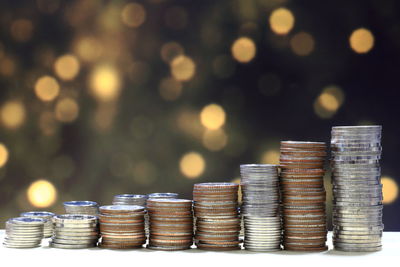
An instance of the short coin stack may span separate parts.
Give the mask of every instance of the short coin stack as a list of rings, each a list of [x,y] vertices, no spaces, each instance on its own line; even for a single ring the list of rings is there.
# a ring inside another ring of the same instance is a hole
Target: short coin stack
[[[120,194],[122,195],[118,195],[114,196],[113,202],[113,205],[134,205],[146,207],[146,201],[147,197],[146,195],[134,194]]]
[[[53,234],[54,225],[53,224],[52,217],[56,215],[55,214],[51,212],[43,211],[32,211],[30,212],[25,212],[20,214],[21,217],[23,217],[38,218],[45,219],[44,230],[44,238],[47,238],[52,236]]]
[[[331,141],[332,157],[331,161],[332,171],[333,195],[333,243],[335,248],[340,250],[361,252],[378,251],[382,248],[381,240],[383,228],[382,217],[383,210],[382,199],[381,171],[379,161],[381,157],[381,126],[343,126],[332,128],[332,136]]]
[[[108,206],[102,206],[99,208],[100,212],[99,218],[101,238],[101,247],[104,248],[121,249],[138,248],[142,247],[146,240],[144,229],[144,219],[145,209],[143,206],[127,205],[110,205]]]
[[[148,248],[159,250],[180,250],[189,249],[193,243],[193,223],[192,200],[182,199],[158,199],[150,198],[147,202],[147,208],[149,216],[149,229],[150,231]]]
[[[98,220],[96,216],[86,215],[68,214],[55,216],[54,215],[53,220],[55,224],[54,234],[50,243],[50,247],[61,248],[66,248],[71,249],[96,247],[99,237],[98,226]]]
[[[97,216],[98,214],[98,205],[96,202],[92,201],[70,201],[62,203],[64,204],[64,206],[65,210],[67,214],[80,214]]]
[[[196,220],[196,224],[195,243],[198,248],[208,250],[231,250],[240,249],[239,243],[240,221],[238,213],[238,189],[239,185],[234,183],[201,183],[194,185],[193,195],[194,203],[194,213]]]
[[[3,243],[5,247],[12,248],[30,248],[39,247],[43,238],[43,231],[46,220],[41,218],[19,217],[10,219],[6,223],[6,236]]]
[[[280,250],[282,229],[281,228],[280,203],[279,188],[279,181],[277,165],[265,164],[247,164],[245,165],[240,165],[242,197],[243,201],[241,211],[244,221],[245,236],[244,243],[245,249],[256,251],[273,251]]]
[[[325,172],[324,166],[326,155],[326,144],[321,142],[281,141],[281,148],[280,163],[281,171],[280,178],[281,182],[283,217],[283,245],[285,250],[304,251],[323,251],[327,250],[326,241],[327,232],[325,206],[326,194],[323,182],[323,177]]]

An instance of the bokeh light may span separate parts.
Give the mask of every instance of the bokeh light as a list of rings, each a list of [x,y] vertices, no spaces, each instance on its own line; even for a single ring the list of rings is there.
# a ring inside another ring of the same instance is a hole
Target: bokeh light
[[[228,137],[224,130],[222,129],[219,129],[215,130],[206,130],[203,135],[202,142],[205,147],[209,150],[212,151],[218,151],[222,149],[226,146],[228,141]]]
[[[164,43],[161,48],[161,58],[162,58],[164,62],[169,63],[174,59],[178,57],[179,56],[184,54],[184,49],[179,43],[171,41],[171,42]]]
[[[11,26],[11,34],[13,38],[17,41],[21,42],[25,42],[32,38],[33,31],[33,25],[31,21],[27,19],[18,19],[14,21],[13,22]]]
[[[250,61],[255,57],[256,53],[256,47],[254,42],[252,39],[245,37],[241,37],[235,41],[231,47],[231,51],[234,58],[238,61],[242,63],[246,63]]]
[[[55,107],[55,116],[59,121],[67,123],[69,122],[73,122],[78,117],[79,111],[79,107],[77,103],[74,99],[70,98],[63,98],[58,101]]]
[[[78,60],[74,55],[68,54],[66,55],[61,56],[55,61],[54,68],[56,73],[59,78],[63,80],[71,80],[75,78],[79,71],[80,67],[79,61]]]
[[[170,77],[162,79],[159,85],[159,92],[162,98],[167,101],[172,101],[178,99],[182,92],[182,84],[178,81],[173,78],[173,77]]]
[[[341,88],[337,86],[333,85],[330,85],[323,89],[321,94],[318,96],[314,102],[314,110],[316,114],[320,117],[325,119],[330,118],[335,114],[342,105],[344,101],[344,94]]]
[[[388,176],[384,176],[381,178],[381,182],[383,186],[382,192],[383,190],[383,204],[390,204],[397,200],[398,194],[398,185],[394,179]]]
[[[290,41],[291,48],[293,52],[297,55],[302,56],[306,56],[310,54],[314,49],[315,43],[313,36],[311,34],[304,32],[299,32],[292,37]]]
[[[60,90],[60,87],[56,79],[48,75],[40,77],[36,82],[35,85],[35,91],[36,95],[40,100],[45,101],[51,101],[55,99],[59,94]]]
[[[0,168],[2,168],[7,162],[9,157],[9,153],[7,147],[2,143],[0,143]]]
[[[294,26],[295,20],[294,16],[291,11],[285,8],[279,8],[274,10],[271,14],[269,18],[269,23],[271,28],[273,32],[280,35],[284,35],[290,32]]]
[[[20,127],[24,122],[26,117],[26,113],[25,108],[22,102],[15,100],[11,100],[13,101],[8,101],[2,106],[0,111],[1,121],[3,125],[7,128],[12,129],[16,129]]]
[[[180,159],[180,160],[179,164],[181,173],[185,176],[190,179],[193,179],[198,177],[203,174],[204,171],[206,166],[206,163],[203,157],[200,153],[196,152],[190,152],[186,154]]]
[[[57,191],[54,185],[50,182],[46,180],[42,179],[41,179],[34,182],[28,187],[27,192],[27,197],[30,203],[35,207],[40,208],[44,208],[49,207],[53,205],[57,198]]]
[[[108,65],[97,65],[92,71],[90,75],[90,80],[89,85],[92,93],[96,99],[102,102],[115,101],[119,97],[121,89],[121,84],[120,77],[117,71],[114,66]]]
[[[365,28],[360,28],[358,29],[353,31],[349,39],[350,45],[351,48],[357,53],[364,54],[362,53],[367,53],[373,48],[374,44],[374,37],[371,31]]]
[[[97,38],[90,36],[85,36],[80,38],[75,42],[74,49],[75,53],[79,56],[80,59],[87,62],[92,62],[98,59],[103,55],[104,49],[103,45]]]
[[[263,164],[279,164],[280,152],[277,150],[273,149],[265,151],[262,155],[261,159],[261,163]]]
[[[171,63],[171,73],[174,78],[179,81],[187,81],[193,78],[194,74],[195,74],[196,66],[194,62],[190,57],[182,55],[180,55],[173,59]]]
[[[220,105],[216,104],[210,104],[206,106],[205,106],[200,113],[200,120],[203,126],[207,128],[207,129],[214,130],[218,129],[224,125],[225,123],[226,118],[226,114],[224,110]]]
[[[138,3],[129,3],[124,6],[124,7],[121,14],[121,18],[124,24],[130,27],[134,27],[134,28],[138,27],[144,23],[146,19],[146,11],[142,5]]]

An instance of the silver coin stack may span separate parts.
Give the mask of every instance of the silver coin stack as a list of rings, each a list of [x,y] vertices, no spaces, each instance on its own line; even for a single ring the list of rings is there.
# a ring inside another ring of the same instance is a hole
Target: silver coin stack
[[[146,205],[147,196],[146,195],[134,194],[123,194],[114,196],[112,204],[115,205],[134,205],[141,206],[145,207]]]
[[[346,251],[369,252],[381,250],[382,246],[381,241],[382,233],[384,226],[382,222],[382,214],[383,210],[382,199],[382,187],[380,175],[381,173],[379,161],[381,157],[381,136],[382,126],[341,126],[339,127],[332,127],[332,134],[331,143],[332,157],[331,161],[332,169],[333,199],[333,242],[335,249]]]
[[[32,211],[30,212],[25,212],[20,214],[21,217],[38,218],[45,219],[46,221],[44,224],[44,238],[48,238],[52,236],[53,234],[54,225],[53,224],[52,217],[56,215],[55,214],[51,212],[43,211]]]
[[[40,218],[19,217],[10,219],[6,223],[6,236],[3,245],[9,248],[30,248],[39,247],[43,238],[43,231],[45,222],[45,219]]]
[[[53,218],[55,225],[54,234],[51,240],[50,245],[51,247],[73,249],[84,248],[96,247],[99,237],[98,219],[97,216],[88,215],[70,214],[61,215],[55,216]]]
[[[99,212],[97,203],[93,201],[69,201],[63,203],[64,205],[65,210],[67,214],[80,214],[97,216]]]
[[[176,199],[178,198],[178,194],[176,193],[152,193],[147,195],[148,199]]]
[[[247,164],[240,165],[242,198],[243,202],[241,208],[241,212],[244,222],[244,248],[248,250],[257,251],[276,251],[281,249],[281,235],[282,231],[280,210],[279,181],[277,165],[265,164]]]

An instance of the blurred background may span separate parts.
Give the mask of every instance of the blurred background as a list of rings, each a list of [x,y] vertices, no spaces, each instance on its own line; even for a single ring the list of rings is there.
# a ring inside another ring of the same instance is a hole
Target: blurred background
[[[399,105],[400,3],[394,0],[345,1],[229,0],[214,1],[126,0],[103,1],[97,0],[32,0],[28,1],[0,1],[0,222],[3,227],[7,219],[27,210],[45,210],[63,213],[62,201],[71,200],[93,200],[103,204],[111,203],[113,195],[123,193],[176,192],[189,199],[194,183],[210,181],[239,181],[239,163],[278,163],[280,140],[330,141],[331,126],[383,124],[382,182],[384,186],[384,216],[385,230],[400,230],[398,188],[400,181],[400,165],[396,160],[400,146]],[[328,210],[331,210],[330,174],[328,169],[325,179],[328,196]]]

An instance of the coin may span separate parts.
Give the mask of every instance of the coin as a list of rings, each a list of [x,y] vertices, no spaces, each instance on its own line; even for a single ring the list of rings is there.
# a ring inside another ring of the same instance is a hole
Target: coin
[[[55,214],[51,212],[43,211],[32,211],[28,212],[24,212],[19,215],[23,217],[37,218],[41,218],[46,220],[45,225],[44,223],[44,228],[43,233],[44,231],[44,237],[47,238],[52,236],[54,227],[52,219],[52,217],[56,215]]]
[[[147,195],[135,194],[120,194],[114,196],[112,204],[115,205],[136,205],[145,207],[146,205]]]
[[[46,219],[41,218],[23,217],[18,217],[10,219],[6,222],[6,235],[3,244],[5,247],[14,248],[32,248],[40,246],[42,239],[44,236],[44,224],[46,223]]]

